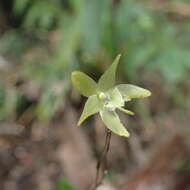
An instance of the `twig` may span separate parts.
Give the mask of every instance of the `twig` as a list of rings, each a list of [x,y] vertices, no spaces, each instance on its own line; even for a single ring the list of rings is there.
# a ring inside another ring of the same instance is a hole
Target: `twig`
[[[96,169],[96,175],[95,182],[91,189],[91,190],[95,190],[102,182],[105,175],[107,171],[107,154],[109,150],[111,138],[111,131],[107,129],[106,130],[106,138],[104,148],[99,159],[98,158]],[[100,177],[101,170],[102,168],[102,173]],[[104,165],[104,170],[103,168]]]

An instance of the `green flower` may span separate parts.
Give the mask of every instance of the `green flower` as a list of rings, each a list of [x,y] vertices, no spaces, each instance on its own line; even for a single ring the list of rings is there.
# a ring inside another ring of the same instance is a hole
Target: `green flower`
[[[105,125],[109,129],[114,133],[121,136],[129,137],[129,133],[120,121],[120,120],[116,112],[117,109],[122,111],[127,114],[134,115],[134,113],[128,110],[123,108],[126,102],[130,101],[134,98],[142,98],[147,97],[151,95],[150,91],[134,85],[128,84],[120,84],[115,86],[115,79],[116,71],[119,61],[121,55],[118,55],[112,64],[104,74],[102,75],[97,84],[94,80],[84,73],[79,71],[74,71],[72,74],[72,82],[75,88],[84,96],[88,97],[84,107],[83,111],[77,125],[81,125],[83,121],[87,119],[90,116],[99,112],[102,120]]]

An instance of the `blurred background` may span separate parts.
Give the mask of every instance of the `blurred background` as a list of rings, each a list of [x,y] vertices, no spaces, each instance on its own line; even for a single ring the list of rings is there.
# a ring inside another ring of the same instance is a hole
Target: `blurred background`
[[[190,190],[190,127],[190,76],[190,2],[186,0],[49,0],[5,0],[0,2],[0,190],[89,190],[94,180],[96,167],[96,159],[99,157],[104,144],[105,134],[105,128],[98,115],[90,118],[78,129],[76,125],[86,99],[80,96],[71,86],[70,75],[73,70],[81,70],[97,80],[118,54],[122,54],[117,77],[119,83],[131,83],[148,89],[153,93],[150,98],[134,101],[127,104],[127,108],[136,112],[135,116],[120,115],[123,122],[132,135],[129,139],[113,135],[108,156],[109,170],[102,184],[99,189],[104,190]]]

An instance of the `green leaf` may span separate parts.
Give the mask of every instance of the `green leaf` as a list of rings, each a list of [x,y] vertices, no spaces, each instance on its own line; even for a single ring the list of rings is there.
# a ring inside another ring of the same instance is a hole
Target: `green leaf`
[[[110,99],[110,100],[106,106],[107,107],[113,108],[120,107],[124,106],[124,101],[121,94],[117,88],[116,88],[109,90],[108,93],[107,93]]]
[[[100,111],[100,115],[102,119],[104,124],[105,124],[108,129],[109,129],[114,133],[120,136],[122,136],[129,137],[129,133],[128,132],[121,122],[120,121],[120,120],[117,114],[113,111],[109,111],[108,109],[105,109]]]
[[[13,12],[17,14],[22,14],[26,8],[30,1],[31,0],[17,0],[13,1]]]
[[[86,102],[82,113],[77,125],[79,125],[77,126],[81,125],[82,122],[90,116],[100,111],[101,107],[101,103],[98,98],[97,95],[92,95],[94,96],[90,96]]]
[[[66,179],[62,177],[63,178],[59,179],[56,190],[75,190],[70,184],[67,179]]]
[[[117,66],[119,62],[119,60],[121,56],[120,53],[115,59],[111,66],[109,67],[101,77],[98,82],[98,86],[100,90],[105,91],[113,87],[115,83],[115,79]]]
[[[122,95],[125,101],[128,101],[134,98],[143,98],[147,97],[151,95],[151,92],[148,90],[134,85],[128,84],[121,84],[116,86]]]
[[[71,75],[72,82],[75,88],[83,95],[87,97],[88,97],[96,93],[97,87],[97,83],[90,77],[84,73],[83,72],[75,71],[73,72],[72,73],[72,77]]]

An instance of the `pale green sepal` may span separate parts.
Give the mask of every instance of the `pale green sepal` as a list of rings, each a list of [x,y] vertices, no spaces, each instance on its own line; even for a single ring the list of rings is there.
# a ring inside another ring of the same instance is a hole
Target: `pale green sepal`
[[[72,74],[71,79],[74,86],[79,92],[80,93],[85,96],[88,97],[96,93],[97,89],[97,83],[90,77],[84,73],[79,71],[76,71],[72,72]]]
[[[98,82],[98,86],[101,91],[105,91],[113,87],[115,83],[115,79],[117,66],[119,62],[119,60],[121,56],[120,53],[115,59],[111,66],[109,67],[101,77]]]
[[[130,135],[129,133],[120,121],[119,117],[118,116],[114,111],[109,111],[108,109],[104,109],[100,111],[100,115],[102,119],[104,124],[105,124],[108,129],[109,129],[114,133],[120,136],[122,136],[129,137]]]
[[[125,101],[129,101],[130,99],[137,98],[143,98],[147,97],[151,95],[151,92],[149,90],[139,87],[135,85],[127,84],[121,84],[116,86],[122,95],[125,100]]]
[[[110,100],[109,101],[107,105],[105,106],[108,107],[113,108],[120,107],[124,106],[124,100],[121,94],[117,88],[114,88],[110,90],[107,92],[107,94]]]
[[[118,109],[126,114],[131,115],[135,115],[135,113],[127,109],[121,108],[123,107],[118,107]]]
[[[86,102],[82,113],[79,120],[77,125],[79,126],[80,124],[90,116],[100,111],[101,107],[101,103],[98,98],[97,95],[93,95],[89,97]]]

